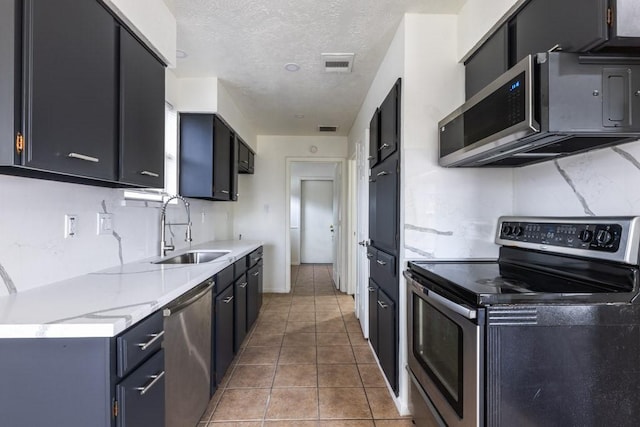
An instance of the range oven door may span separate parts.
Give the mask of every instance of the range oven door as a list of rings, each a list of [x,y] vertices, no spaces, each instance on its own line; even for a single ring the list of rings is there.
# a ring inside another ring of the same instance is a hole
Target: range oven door
[[[481,347],[484,342],[484,309],[470,308],[446,298],[430,289],[423,279],[419,279],[425,286],[417,282],[410,272],[405,271],[408,287],[408,310],[409,348],[408,354],[409,368],[444,422],[450,427],[476,427],[484,425],[484,367],[484,352]]]

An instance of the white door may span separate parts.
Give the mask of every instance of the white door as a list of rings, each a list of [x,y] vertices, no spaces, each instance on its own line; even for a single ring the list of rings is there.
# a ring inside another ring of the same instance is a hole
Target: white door
[[[301,217],[300,221],[301,231],[301,263],[333,263],[333,195],[333,181],[303,180],[301,184]]]
[[[360,143],[357,144],[357,243],[357,284],[356,313],[359,320],[365,337],[369,338],[368,321],[368,298],[369,294],[368,290],[369,262],[367,258],[368,226],[369,183],[368,185],[369,175],[368,160],[367,158],[368,152],[369,131],[366,130]]]
[[[340,215],[340,210],[341,186],[342,180],[340,164],[336,163],[334,171],[333,194],[333,214],[331,231],[332,235],[332,260],[333,264],[332,269],[332,278],[336,287],[341,290],[344,291],[340,282],[340,273],[342,265],[341,260],[342,260],[339,245],[339,237],[342,232],[342,223]]]

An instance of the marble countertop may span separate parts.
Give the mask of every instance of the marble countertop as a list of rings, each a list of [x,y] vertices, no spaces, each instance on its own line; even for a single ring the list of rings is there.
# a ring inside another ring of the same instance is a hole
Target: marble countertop
[[[191,250],[230,250],[228,254],[207,263],[199,264],[153,264],[162,257],[149,258],[66,280],[12,295],[0,297],[0,338],[64,338],[87,337],[113,337],[162,307],[260,246],[262,242],[243,241],[213,241],[170,253],[168,258]]]

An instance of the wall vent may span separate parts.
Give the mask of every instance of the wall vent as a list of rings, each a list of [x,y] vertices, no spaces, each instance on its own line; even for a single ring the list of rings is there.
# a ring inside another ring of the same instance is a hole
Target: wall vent
[[[333,126],[319,125],[318,127],[318,131],[321,132],[337,132],[338,128],[338,126]]]
[[[352,72],[352,69],[354,57],[354,53],[323,53],[322,56],[324,67],[325,72],[337,73],[348,73]]]

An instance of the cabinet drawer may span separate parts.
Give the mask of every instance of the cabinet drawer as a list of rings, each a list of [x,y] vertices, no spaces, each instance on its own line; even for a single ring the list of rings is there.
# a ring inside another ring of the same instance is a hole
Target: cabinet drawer
[[[251,267],[258,263],[261,260],[263,256],[263,247],[260,247],[249,254],[247,258],[247,267]]]
[[[230,265],[221,271],[216,274],[216,280],[215,278],[216,284],[217,292],[220,293],[224,291],[227,287],[233,283],[234,279],[234,265]]]
[[[142,365],[116,386],[116,393],[118,404],[117,427],[165,426],[165,389],[164,350],[160,350],[150,359]]]
[[[378,250],[375,259],[375,266],[378,271],[383,275],[389,278],[396,278],[395,257],[386,253],[382,251]]]
[[[245,273],[247,269],[247,264],[246,260],[243,258],[234,263],[233,265],[234,271],[234,278],[236,279]]]
[[[132,327],[117,338],[117,374],[121,378],[161,348],[164,333],[162,312],[158,311],[139,323]]]

